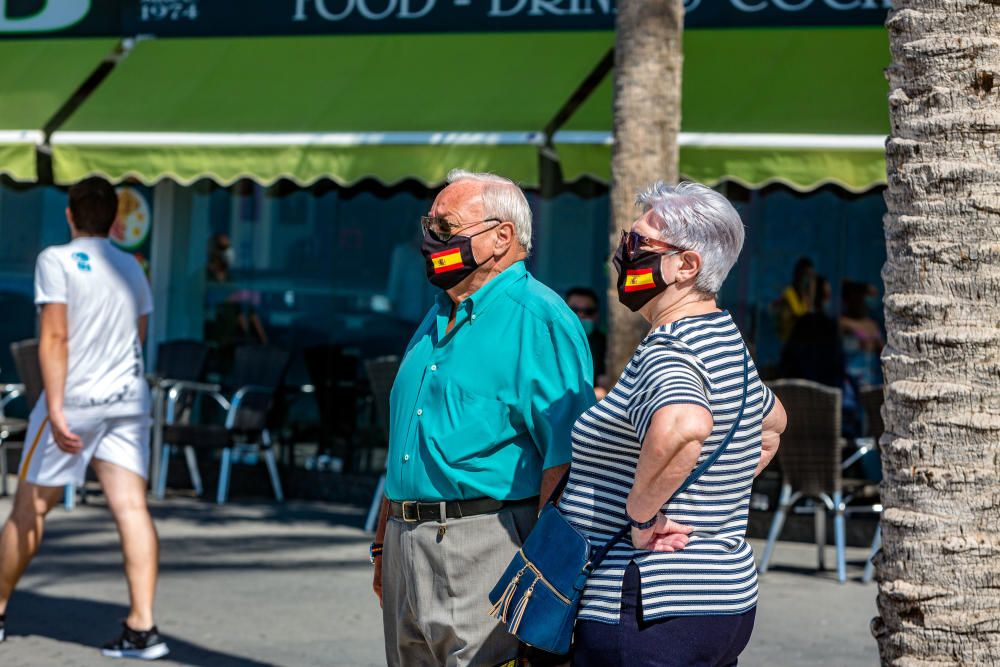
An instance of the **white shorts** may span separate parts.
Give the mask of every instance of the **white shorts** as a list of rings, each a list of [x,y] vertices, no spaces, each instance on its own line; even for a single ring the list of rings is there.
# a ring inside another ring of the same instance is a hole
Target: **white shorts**
[[[100,409],[65,410],[68,428],[82,439],[84,449],[78,454],[69,454],[59,449],[53,437],[46,406],[43,401],[39,401],[31,413],[19,471],[19,480],[42,486],[56,487],[71,484],[81,485],[85,482],[86,469],[93,458],[111,463],[147,478],[151,419],[146,415],[119,417],[103,417]]]

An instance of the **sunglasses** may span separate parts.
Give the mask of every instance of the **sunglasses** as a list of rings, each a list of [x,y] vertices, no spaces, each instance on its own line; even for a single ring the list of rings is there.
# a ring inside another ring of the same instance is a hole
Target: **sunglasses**
[[[660,240],[638,234],[637,232],[622,230],[620,239],[620,243],[631,257],[644,248],[650,248],[654,252],[683,252],[684,249]]]
[[[424,233],[429,233],[441,242],[447,242],[457,235],[459,231],[486,222],[503,222],[497,218],[490,218],[461,225],[451,223],[445,218],[438,216],[421,216],[420,223]]]

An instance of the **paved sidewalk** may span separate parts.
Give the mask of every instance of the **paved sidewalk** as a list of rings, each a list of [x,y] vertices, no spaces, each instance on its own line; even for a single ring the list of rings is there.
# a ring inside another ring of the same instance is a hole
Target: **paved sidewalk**
[[[175,498],[155,505],[154,512],[162,542],[162,574],[158,603],[158,623],[171,645],[172,656],[157,664],[208,667],[240,667],[333,665],[359,667],[384,664],[380,612],[371,591],[367,547],[371,537],[361,531],[362,509],[320,503],[234,503],[222,508],[195,499]],[[118,633],[117,623],[126,613],[126,594],[115,530],[105,510],[99,506],[82,506],[70,514],[58,508],[51,517],[41,553],[27,573],[8,611],[8,641],[0,646],[0,666],[108,665],[95,648]],[[763,580],[761,604],[753,640],[740,665],[768,667],[799,665],[845,667],[877,665],[877,653],[867,628],[874,611],[875,586],[858,584],[863,550],[851,551],[853,580],[841,586],[829,574],[816,575],[809,568],[815,561],[814,547],[782,543],[775,552],[773,571]],[[9,513],[10,501],[0,498],[0,517]]]

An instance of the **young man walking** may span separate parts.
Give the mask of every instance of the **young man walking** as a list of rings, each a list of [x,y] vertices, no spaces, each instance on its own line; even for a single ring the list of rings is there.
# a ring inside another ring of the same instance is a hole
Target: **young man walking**
[[[156,659],[169,653],[154,624],[152,613],[158,567],[158,538],[145,501],[150,429],[150,400],[143,369],[142,348],[152,304],[150,288],[141,267],[133,257],[113,247],[107,237],[117,215],[118,199],[112,186],[101,178],[89,178],[70,188],[67,217],[72,235],[71,243],[45,249],[36,261],[35,298],[40,314],[39,357],[45,389],[32,412],[19,472],[19,483],[12,511],[0,535],[0,641],[4,640],[6,608],[16,584],[40,546],[46,514],[59,502],[66,484],[83,484],[88,463],[96,471],[121,539],[131,607],[120,637],[103,648],[104,656]]]

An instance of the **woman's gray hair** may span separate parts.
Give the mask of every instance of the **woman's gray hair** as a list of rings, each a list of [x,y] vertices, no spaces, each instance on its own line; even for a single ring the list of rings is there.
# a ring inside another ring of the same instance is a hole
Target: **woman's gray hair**
[[[486,218],[495,218],[514,223],[517,239],[526,252],[530,252],[532,245],[532,213],[526,197],[520,187],[509,179],[490,173],[475,173],[460,169],[452,169],[446,177],[449,184],[464,180],[476,181],[483,184],[482,197]]]
[[[723,195],[702,184],[691,182],[682,182],[674,186],[658,181],[637,195],[636,202],[645,212],[653,211],[656,219],[649,222],[659,229],[661,239],[677,247],[698,252],[702,259],[702,267],[695,280],[695,289],[710,295],[716,295],[741,252],[745,236],[744,227],[737,211]]]

